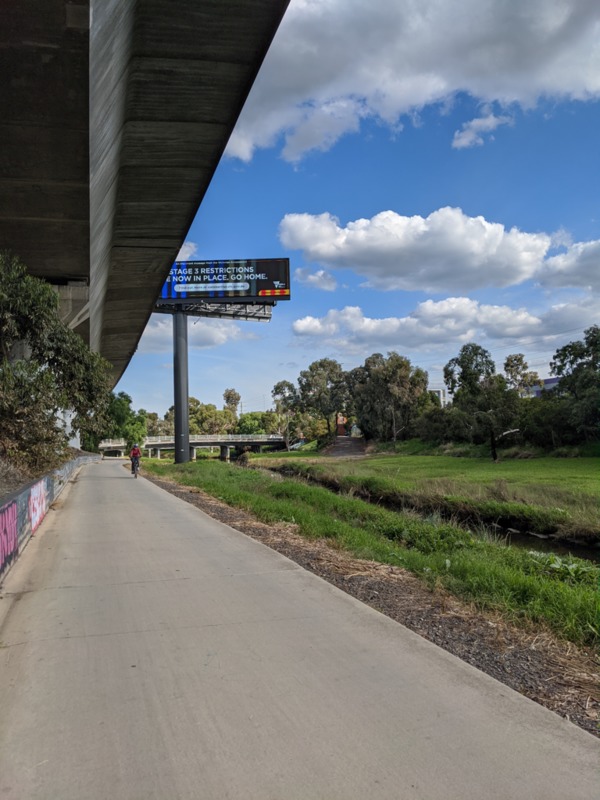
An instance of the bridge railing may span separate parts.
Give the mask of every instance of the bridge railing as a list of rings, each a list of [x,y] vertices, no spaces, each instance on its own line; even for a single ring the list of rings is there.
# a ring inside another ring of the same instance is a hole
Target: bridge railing
[[[216,444],[239,443],[247,442],[257,444],[271,442],[284,442],[284,436],[277,434],[203,434],[197,435],[191,434],[189,438],[191,446],[202,444]],[[174,436],[151,436],[145,437],[142,441],[142,447],[150,447],[162,444],[170,445],[171,443],[174,447]],[[99,444],[99,449],[121,449],[126,447],[126,443],[124,439],[104,439]]]

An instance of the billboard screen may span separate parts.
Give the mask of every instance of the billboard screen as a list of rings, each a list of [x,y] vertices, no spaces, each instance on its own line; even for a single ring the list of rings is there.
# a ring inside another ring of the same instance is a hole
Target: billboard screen
[[[215,302],[233,303],[238,302],[249,303],[272,302],[276,300],[290,300],[289,258],[278,259],[191,261],[175,262],[164,285],[158,303],[166,303],[195,298]]]

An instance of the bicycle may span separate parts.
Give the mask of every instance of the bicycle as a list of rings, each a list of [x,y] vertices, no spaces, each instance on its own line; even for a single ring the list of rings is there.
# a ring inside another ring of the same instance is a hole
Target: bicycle
[[[132,460],[132,472],[135,478],[137,479],[139,471],[140,465],[140,461],[139,457],[134,457],[130,460]]]

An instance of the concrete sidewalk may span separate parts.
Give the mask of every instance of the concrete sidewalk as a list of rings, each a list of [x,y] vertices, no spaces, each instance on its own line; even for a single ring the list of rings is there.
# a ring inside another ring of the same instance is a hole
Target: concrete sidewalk
[[[49,515],[4,583],[0,605],[0,797],[4,800],[149,800],[225,800],[417,800],[589,800],[599,795],[600,741],[319,579],[273,551],[214,520],[143,479],[134,481],[120,462],[88,465]]]

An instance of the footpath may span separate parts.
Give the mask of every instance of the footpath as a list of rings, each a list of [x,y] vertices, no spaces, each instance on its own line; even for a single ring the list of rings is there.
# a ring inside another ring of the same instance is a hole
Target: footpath
[[[3,583],[0,602],[0,795],[11,800],[54,798],[253,800],[398,800],[588,800],[596,795],[600,741],[313,575],[276,552],[213,519],[146,480],[133,480],[120,463],[104,462],[87,466],[45,519]]]

